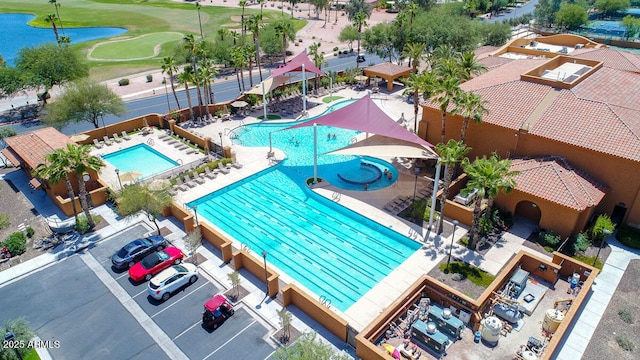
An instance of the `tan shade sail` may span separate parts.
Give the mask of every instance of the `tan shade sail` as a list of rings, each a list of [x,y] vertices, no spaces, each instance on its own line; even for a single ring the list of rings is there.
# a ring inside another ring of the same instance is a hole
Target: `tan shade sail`
[[[380,135],[373,135],[365,139],[337,150],[333,151],[329,154],[360,155],[376,157],[402,157],[411,158],[434,159],[438,158],[431,148],[427,146],[421,145],[414,143]]]
[[[256,85],[249,90],[245,92],[245,94],[266,95],[271,91],[284,83],[289,80],[293,76],[289,76],[281,75],[283,76],[271,77]],[[264,94],[263,91],[263,83],[264,85]]]

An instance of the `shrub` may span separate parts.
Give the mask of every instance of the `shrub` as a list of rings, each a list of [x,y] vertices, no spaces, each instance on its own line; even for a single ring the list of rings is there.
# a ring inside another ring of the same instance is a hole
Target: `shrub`
[[[339,50],[339,46],[338,48],[337,46],[333,48],[333,51],[336,52]]]
[[[539,237],[539,239],[543,246],[547,246],[554,247],[559,244],[560,240],[561,240],[560,236],[556,234],[552,231],[552,230],[544,232],[540,232]]]
[[[118,81],[119,86],[124,86],[129,85],[130,81],[128,80],[130,79],[124,78]]]
[[[588,249],[588,248],[591,244],[591,243],[587,234],[585,233],[581,233],[577,235],[573,244],[573,249],[575,253],[579,252],[583,252]]]
[[[428,202],[425,200],[419,200],[412,203],[411,208],[410,216],[413,218],[427,220],[427,222],[430,218],[430,207],[428,206]]]
[[[75,226],[75,230],[82,234],[86,233],[89,229],[89,223],[87,218],[86,215],[82,214],[78,216],[78,219]],[[93,219],[96,224],[99,222],[99,218],[92,216]]]
[[[616,341],[621,348],[626,351],[632,352],[635,348],[635,346],[631,340],[625,335],[620,335],[616,336]]]
[[[624,309],[618,311],[618,314],[621,320],[628,324],[632,324],[636,321],[632,312],[626,309]]]
[[[478,230],[480,235],[485,235],[492,231],[493,227],[493,225],[492,221],[487,219],[486,217],[482,216],[479,220],[479,230]]]
[[[35,230],[30,226],[29,225],[26,229],[26,235],[28,238],[32,238],[35,233]]]
[[[626,225],[622,225],[616,234],[616,238],[623,244],[632,248],[636,249],[640,249],[640,230]]]
[[[148,82],[152,82],[153,80],[153,76],[151,74],[147,74],[149,75],[146,75],[146,81]]]
[[[7,249],[12,256],[20,255],[26,251],[26,239],[24,234],[21,230],[13,233],[7,238],[3,244]]]

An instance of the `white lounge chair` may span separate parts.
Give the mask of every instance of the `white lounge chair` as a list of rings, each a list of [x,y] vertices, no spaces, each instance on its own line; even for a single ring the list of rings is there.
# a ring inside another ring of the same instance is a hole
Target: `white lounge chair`
[[[216,178],[216,174],[215,173],[211,171],[209,167],[206,167],[205,170],[205,176],[210,179],[214,179]]]
[[[105,135],[103,138],[105,144],[108,146],[112,145],[112,141],[108,138],[109,137]]]
[[[206,180],[203,175],[204,174],[198,174],[196,177],[194,174],[194,181],[199,184],[203,184],[207,181]]]
[[[196,182],[195,182],[191,179],[189,175],[185,175],[185,180],[184,184],[191,188],[195,188],[197,186]]]
[[[100,149],[103,148],[103,144],[98,141],[98,139],[93,139],[93,142],[96,148]]]
[[[224,166],[220,161],[218,164],[218,168],[221,173],[225,174],[229,174],[230,170]]]
[[[121,134],[122,134],[122,138],[125,140],[129,140],[132,138],[125,132],[127,131],[122,131]]]
[[[236,161],[235,161],[230,164],[230,165],[235,168],[237,169],[241,169],[242,168],[242,164],[241,164]]]
[[[177,177],[176,179],[176,183],[174,186],[174,188],[176,188],[184,192],[185,192],[189,189],[185,185],[180,177]]]
[[[113,134],[113,140],[117,143],[122,143],[123,139],[119,138],[117,134]]]

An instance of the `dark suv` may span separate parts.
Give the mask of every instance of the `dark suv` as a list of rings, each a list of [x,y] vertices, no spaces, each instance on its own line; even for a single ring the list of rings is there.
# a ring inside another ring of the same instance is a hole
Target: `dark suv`
[[[153,235],[146,238],[140,238],[132,241],[113,254],[111,258],[113,267],[117,269],[125,269],[130,267],[152,252],[158,250],[162,250],[165,246],[165,238],[159,235]]]

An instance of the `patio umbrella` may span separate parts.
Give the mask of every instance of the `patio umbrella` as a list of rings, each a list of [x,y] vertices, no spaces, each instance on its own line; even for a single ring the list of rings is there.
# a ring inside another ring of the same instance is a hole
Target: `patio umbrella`
[[[75,142],[80,142],[85,140],[89,138],[90,138],[90,136],[86,134],[75,134],[70,137],[71,140]]]
[[[365,81],[369,78],[366,76],[362,75],[358,75],[353,78],[357,81]]]
[[[143,175],[140,172],[136,171],[129,171],[123,173],[119,175],[120,181],[125,182],[133,182],[135,181]]]
[[[244,101],[234,101],[231,105],[232,107],[241,108],[248,106],[248,103]]]
[[[155,180],[154,180],[150,183],[148,188],[153,191],[160,191],[165,189],[171,186],[171,182],[169,180],[165,179],[157,179]]]

